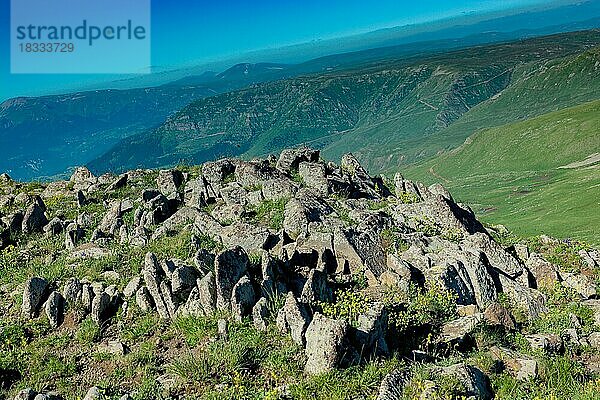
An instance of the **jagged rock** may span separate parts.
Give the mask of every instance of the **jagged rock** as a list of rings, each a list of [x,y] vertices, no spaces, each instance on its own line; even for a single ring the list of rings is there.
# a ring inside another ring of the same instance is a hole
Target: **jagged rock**
[[[216,305],[219,310],[226,310],[230,308],[230,303],[233,287],[246,272],[249,264],[249,260],[247,255],[243,248],[238,246],[232,249],[225,250],[218,254],[215,259],[216,300]]]
[[[592,332],[587,338],[587,340],[590,346],[595,349],[600,349],[600,332]]]
[[[463,363],[444,368],[442,374],[452,376],[460,381],[464,388],[464,395],[468,397],[472,396],[477,399],[486,400],[493,398],[493,394],[490,381],[487,375],[477,368]]]
[[[161,318],[166,319],[170,318],[170,314],[164,301],[160,289],[160,285],[162,281],[164,273],[160,267],[156,256],[152,253],[148,253],[145,257],[144,266],[142,271],[142,275],[148,291],[150,294],[156,307],[158,313]]]
[[[597,289],[595,283],[586,276],[582,274],[575,274],[563,273],[563,285],[574,290],[584,299],[589,299],[597,295]]]
[[[515,255],[524,263],[528,260],[530,256],[530,252],[528,246],[524,244],[514,244],[513,247]]]
[[[110,204],[109,208],[107,212],[98,226],[98,228],[101,232],[112,235],[116,235],[118,233],[119,229],[124,223],[122,219],[123,214],[122,205],[122,201],[116,200]]]
[[[490,353],[495,360],[501,361],[518,380],[527,380],[536,378],[538,374],[538,363],[536,360],[508,349],[495,347],[490,348]]]
[[[563,347],[563,343],[562,339],[559,335],[551,334],[533,334],[529,335],[526,335],[525,338],[529,343],[532,349],[537,350],[541,350],[546,351],[552,353],[557,353],[561,352]]]
[[[375,352],[382,354],[388,354],[388,347],[385,338],[387,331],[387,315],[383,303],[375,303],[370,305],[367,311],[359,315],[356,328],[352,330],[353,339],[360,354],[365,357]]]
[[[534,278],[538,288],[552,288],[556,283],[560,281],[560,277],[557,268],[552,264],[545,260],[537,254],[532,254],[527,260],[525,264],[528,270],[530,271]]]
[[[262,189],[262,194],[265,200],[276,201],[282,199],[287,199],[292,197],[296,194],[299,189],[297,184],[288,180],[284,179],[272,179],[264,182]]]
[[[327,279],[327,275],[325,272],[314,269],[310,271],[310,272],[307,280],[302,290],[301,299],[302,302],[310,304],[316,304],[320,302],[331,302],[333,299],[333,292],[328,285]]]
[[[278,312],[277,321],[277,326],[282,333],[290,332],[292,338],[295,343],[303,347],[305,343],[305,333],[310,321],[310,316],[308,311],[305,306],[299,303],[292,292],[288,292],[283,308]]]
[[[253,323],[256,329],[260,331],[267,331],[267,321],[266,319],[270,316],[269,311],[267,298],[261,297],[257,303],[253,306],[252,313]]]
[[[86,312],[87,313],[91,312],[93,299],[95,294],[94,295],[93,289],[91,285],[87,283],[83,283],[82,286],[81,297],[81,301],[83,308]]]
[[[141,287],[142,283],[142,278],[138,276],[131,279],[126,286],[123,291],[123,294],[125,298],[130,298],[135,295],[139,288]]]
[[[170,284],[167,280],[163,280],[159,286],[161,296],[164,302],[168,314],[168,318],[172,318],[176,313],[178,308],[173,295]]]
[[[60,218],[56,217],[49,221],[47,225],[45,225],[43,229],[44,233],[48,236],[52,236],[57,235],[61,233],[63,229],[63,222]]]
[[[232,290],[231,303],[232,313],[234,317],[238,322],[242,321],[244,317],[250,314],[255,303],[255,292],[251,281],[248,276],[243,276],[235,285]]]
[[[89,181],[91,181],[95,182],[96,178],[88,168],[84,166],[80,167],[77,167],[72,174],[70,178],[70,182],[77,183],[81,183]]]
[[[34,399],[37,394],[33,389],[29,388],[19,391],[19,392],[14,398],[14,400],[34,400]]]
[[[151,295],[146,286],[142,286],[136,291],[135,296],[137,306],[143,311],[147,312],[152,310],[154,306]]]
[[[563,339],[563,343],[569,347],[577,347],[581,345],[579,334],[578,335],[577,329],[573,328],[569,328],[571,329],[565,329],[561,334],[561,338]]]
[[[94,296],[91,307],[91,317],[94,321],[99,323],[105,321],[108,317],[108,311],[111,305],[111,297],[107,292],[103,292]]]
[[[126,186],[128,181],[129,176],[125,173],[120,175],[108,186],[107,191],[111,192],[122,188]]]
[[[511,278],[515,278],[523,273],[523,268],[515,258],[487,235],[483,233],[476,233],[466,237],[461,244],[462,247],[484,253],[491,266],[505,274]]]
[[[181,266],[176,268],[171,277],[171,289],[174,295],[177,295],[190,292],[192,288],[196,285],[197,273],[193,268],[186,266]]]
[[[32,318],[36,316],[40,308],[47,293],[48,287],[48,283],[45,279],[37,277],[33,277],[26,282],[23,294],[22,306],[21,308],[22,314],[28,318]]]
[[[83,286],[81,282],[76,278],[69,278],[66,282],[64,286],[62,294],[66,302],[71,305],[81,302]]]
[[[202,168],[202,173],[205,178],[212,184],[217,184],[223,182],[225,179],[227,177],[235,172],[235,165],[231,161],[226,159],[222,159],[214,162],[209,162],[204,164]]]
[[[486,309],[484,313],[484,318],[487,324],[494,326],[501,326],[510,331],[515,330],[516,326],[510,313],[504,306],[498,303],[491,303]]]
[[[126,354],[127,350],[126,346],[121,342],[117,340],[108,340],[106,343],[102,343],[98,348],[100,352],[108,354],[120,355],[121,356]]]
[[[46,315],[50,323],[50,326],[55,329],[62,323],[64,315],[64,299],[62,295],[56,291],[53,291],[46,302],[44,307]]]
[[[377,400],[402,400],[404,387],[406,383],[407,377],[407,372],[399,370],[394,370],[385,376],[381,382],[377,398]]]
[[[442,326],[439,341],[443,343],[455,343],[462,344],[466,339],[483,319],[483,314],[479,313],[474,315],[462,317],[444,324]]]
[[[94,386],[88,390],[83,400],[100,400],[104,399],[104,395],[102,390],[98,387]]]
[[[179,170],[160,170],[156,181],[158,189],[161,193],[167,195],[176,192],[183,183],[183,174]]]
[[[83,232],[77,223],[73,222],[68,225],[65,231],[65,248],[68,250],[74,250],[78,242],[83,236]]]
[[[76,192],[75,198],[78,208],[80,208],[86,205],[88,202],[87,198],[83,190],[79,189]]]
[[[329,187],[326,175],[326,169],[324,165],[320,163],[306,162],[300,162],[298,170],[303,182],[306,187],[313,189],[318,196],[327,196],[329,192]]]
[[[303,148],[291,149],[286,149],[282,151],[276,164],[276,168],[283,171],[288,172],[295,170],[297,170],[301,162],[318,162],[320,153],[318,150],[313,150],[304,146]]]
[[[499,279],[503,292],[507,295],[512,304],[523,310],[529,320],[533,320],[539,317],[543,313],[547,312],[547,308],[545,304],[545,296],[537,290],[525,287],[501,274],[500,273]]]
[[[209,271],[202,279],[197,280],[198,296],[200,303],[205,315],[209,315],[215,312],[217,308],[217,294],[215,273],[213,271]]]
[[[305,372],[311,375],[315,375],[327,372],[339,365],[343,355],[343,346],[349,327],[347,322],[342,320],[334,320],[326,317],[317,312],[306,331],[306,350],[307,360],[305,368]]]
[[[21,230],[24,234],[28,234],[36,232],[42,232],[43,228],[48,222],[45,213],[46,207],[43,201],[39,196],[35,196],[33,203],[28,207],[24,215],[22,223]]]

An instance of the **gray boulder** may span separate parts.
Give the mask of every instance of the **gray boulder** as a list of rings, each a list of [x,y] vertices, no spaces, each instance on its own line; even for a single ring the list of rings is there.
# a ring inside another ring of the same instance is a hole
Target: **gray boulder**
[[[21,229],[24,234],[29,234],[35,232],[42,232],[43,228],[48,222],[45,213],[46,209],[45,205],[43,201],[39,196],[35,196],[33,203],[27,209],[24,215],[22,223]]]
[[[230,309],[230,303],[233,287],[246,272],[249,264],[249,260],[247,255],[243,248],[238,246],[234,248],[223,251],[216,256],[215,261],[216,300],[216,305],[219,310],[226,310]]]
[[[310,315],[306,307],[298,302],[292,292],[288,292],[283,308],[278,312],[277,319],[277,325],[280,331],[284,333],[290,332],[292,338],[295,343],[303,347],[305,343],[305,333],[310,321]]]
[[[252,313],[253,323],[256,329],[260,331],[267,331],[267,318],[270,316],[269,311],[267,298],[261,297],[257,303],[253,306]]]
[[[164,319],[169,319],[170,315],[161,293],[160,289],[160,285],[163,279],[164,273],[159,265],[157,258],[153,253],[147,253],[145,259],[142,273],[147,289],[151,296],[154,304],[160,317]]]
[[[319,313],[316,313],[306,332],[306,352],[307,360],[305,368],[305,372],[310,375],[318,375],[330,371],[340,364],[344,351],[344,343],[349,327],[348,322],[341,320],[336,320],[328,318]]]
[[[22,305],[21,310],[23,315],[28,318],[32,318],[36,316],[48,291],[48,283],[44,278],[34,277],[26,281],[23,293]]]
[[[232,289],[231,304],[232,313],[235,319],[240,322],[253,311],[252,310],[255,303],[255,292],[251,281],[248,276],[243,276]]]
[[[46,302],[44,307],[46,315],[49,321],[52,328],[55,329],[63,322],[64,314],[64,299],[62,295],[56,291],[53,291]]]

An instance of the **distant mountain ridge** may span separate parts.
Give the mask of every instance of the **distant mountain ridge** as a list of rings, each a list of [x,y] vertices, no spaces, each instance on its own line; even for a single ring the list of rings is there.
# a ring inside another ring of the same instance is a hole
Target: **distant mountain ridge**
[[[88,165],[96,171],[129,169],[142,166],[151,167],[181,163],[197,163],[225,156],[257,156],[275,152],[282,148],[305,143],[323,148],[326,156],[333,158],[344,152],[353,151],[375,171],[390,169],[432,156],[440,151],[456,147],[477,128],[531,117],[597,98],[600,87],[600,76],[582,73],[589,67],[594,68],[599,53],[586,51],[600,45],[600,31],[585,31],[455,51],[432,56],[379,63],[358,68],[304,76],[262,84],[196,101],[172,116],[160,128],[126,138],[107,153]],[[539,83],[541,90],[526,87],[531,82]],[[461,126],[459,133],[454,130],[456,126]]]

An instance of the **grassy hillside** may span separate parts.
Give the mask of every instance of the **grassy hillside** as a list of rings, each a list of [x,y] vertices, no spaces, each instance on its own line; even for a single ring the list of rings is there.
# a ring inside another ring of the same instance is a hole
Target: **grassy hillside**
[[[492,223],[501,223],[521,234],[528,235],[542,232],[557,236],[577,238],[600,244],[600,158],[593,155],[600,153],[600,100],[547,114],[525,121],[479,131],[457,149],[418,166],[403,170],[406,176],[430,183],[440,182],[452,190],[457,198],[472,205],[482,219]]]
[[[374,172],[397,167],[421,160],[457,146],[476,130],[538,115],[598,98],[600,90],[600,74],[596,73],[600,59],[600,52],[590,49],[600,44],[600,31],[586,31],[473,48],[430,56],[396,60],[348,70],[310,75],[263,84],[194,102],[170,118],[159,129],[127,138],[101,157],[88,164],[96,171],[129,169],[144,166],[154,167],[180,163],[198,163],[225,156],[258,156],[303,143],[322,149],[327,158],[336,159],[343,153],[352,151]]]

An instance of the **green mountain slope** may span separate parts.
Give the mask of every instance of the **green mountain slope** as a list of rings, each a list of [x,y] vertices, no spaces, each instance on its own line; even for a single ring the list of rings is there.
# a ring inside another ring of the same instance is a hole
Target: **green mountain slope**
[[[586,74],[596,69],[599,56],[597,51],[584,52],[600,44],[600,31],[585,31],[468,49],[430,56],[396,60],[350,70],[305,76],[252,86],[246,89],[196,101],[170,118],[158,129],[127,138],[89,165],[94,171],[123,170],[144,166],[155,167],[183,162],[196,163],[225,156],[242,156],[251,157],[275,152],[283,148],[304,143],[323,149],[326,157],[334,159],[344,152],[353,151],[374,172],[393,168],[426,158],[457,146],[477,129],[501,124],[533,116],[598,98],[600,91],[600,74]],[[514,108],[499,116],[494,116],[504,100]],[[530,93],[526,85],[538,81],[540,92]]]
[[[527,121],[510,124],[478,132],[457,149],[418,166],[403,170],[406,176],[430,183],[440,182],[452,190],[457,198],[472,205],[475,211],[485,220],[492,223],[501,223],[521,234],[528,235],[543,232],[553,235],[587,240],[593,243],[600,243],[600,100],[540,116]]]

